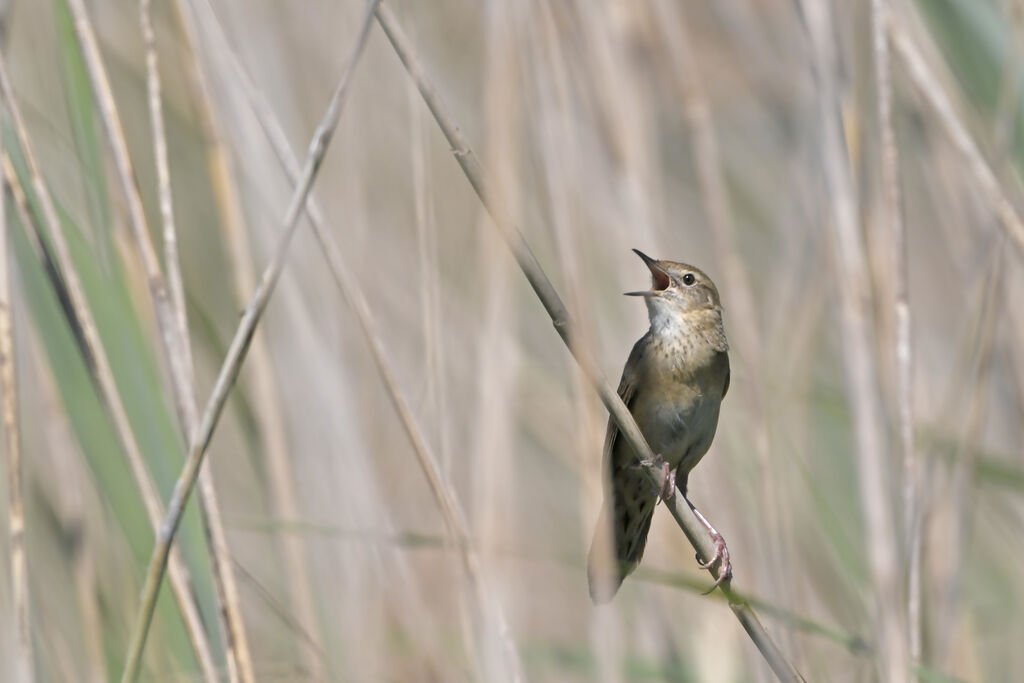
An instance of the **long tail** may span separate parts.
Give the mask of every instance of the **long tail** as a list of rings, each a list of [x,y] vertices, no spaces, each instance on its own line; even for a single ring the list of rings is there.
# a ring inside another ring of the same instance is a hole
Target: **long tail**
[[[588,557],[588,576],[590,596],[596,604],[607,602],[613,598],[623,581],[640,563],[645,547],[657,498],[650,490],[650,484],[639,471],[623,476],[621,470],[613,482],[611,499],[604,502]]]

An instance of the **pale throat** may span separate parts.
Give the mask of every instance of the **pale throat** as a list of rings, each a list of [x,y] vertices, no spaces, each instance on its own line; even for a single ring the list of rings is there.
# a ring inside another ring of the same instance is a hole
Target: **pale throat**
[[[674,364],[685,363],[702,362],[716,352],[726,351],[728,347],[725,338],[721,315],[718,308],[683,311],[676,307],[660,302],[648,300],[648,306],[650,325],[650,334],[657,347],[672,358]]]
[[[694,331],[693,316],[686,313],[674,307],[648,298],[647,303],[651,331],[653,335],[667,340],[677,337],[690,335]]]

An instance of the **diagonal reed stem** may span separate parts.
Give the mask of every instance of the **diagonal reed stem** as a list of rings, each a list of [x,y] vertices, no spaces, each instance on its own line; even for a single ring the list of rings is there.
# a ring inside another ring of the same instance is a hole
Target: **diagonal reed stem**
[[[374,362],[389,397],[401,421],[443,517],[454,547],[458,550],[467,576],[474,589],[474,596],[480,615],[491,623],[499,636],[513,680],[525,680],[517,648],[501,608],[486,583],[480,567],[479,555],[471,540],[469,528],[457,497],[444,476],[438,461],[416,420],[385,356],[383,342],[362,289],[345,266],[315,197],[309,196],[306,211],[339,291],[352,307],[373,356]],[[280,163],[291,181],[297,184],[302,169],[273,111],[233,51],[228,49],[225,54],[236,79]],[[216,33],[218,40],[227,46],[228,42],[218,19],[211,11],[208,17],[208,27]]]
[[[159,531],[160,521],[163,514],[159,494],[143,458],[133,432],[107,356],[61,227],[56,208],[39,168],[8,77],[4,60],[0,53],[0,89],[8,107],[19,143],[27,164],[33,189],[42,208],[43,218],[64,283],[74,319],[69,323],[80,332],[86,364],[91,373],[101,399],[105,405],[145,507],[147,516],[156,536]],[[216,667],[205,630],[192,593],[189,574],[178,552],[171,554],[169,570],[171,586],[191,644],[207,683],[216,683]]]
[[[176,484],[148,566],[140,607],[122,677],[122,683],[129,683],[136,680],[160,588],[175,534],[204,460],[205,453],[231,390],[235,383],[256,329],[285,264],[289,246],[299,224],[298,220],[338,123],[348,90],[351,75],[365,46],[374,11],[379,0],[369,2],[359,34],[339,82],[311,142],[299,182],[294,191],[283,221],[284,226],[251,300],[243,315],[227,353],[189,449],[185,464]]]
[[[224,141],[224,125],[216,110],[207,71],[203,64],[200,28],[217,21],[209,0],[175,0],[172,5],[177,16],[186,57],[186,65],[205,151],[207,171],[211,181],[230,267],[231,281],[238,306],[242,306],[256,286],[256,277],[237,184],[228,149]],[[275,515],[284,518],[298,518],[300,513],[283,409],[279,404],[280,392],[266,338],[256,337],[248,353],[249,400],[253,403],[261,447],[267,467],[265,479],[271,509]],[[310,638],[302,641],[301,662],[312,679],[323,679],[326,675],[317,611],[302,539],[286,534],[276,537],[277,554],[285,576],[288,597],[296,618]]]
[[[966,161],[968,170],[974,177],[979,188],[997,216],[1001,225],[1020,255],[1024,256],[1024,221],[1008,198],[995,173],[971,135],[966,124],[958,115],[950,96],[940,79],[932,70],[906,25],[908,21],[903,17],[893,16],[888,26],[889,35],[894,51],[901,59],[909,76],[932,108],[953,145]]]
[[[498,206],[487,184],[481,165],[426,74],[389,7],[382,3],[377,9],[377,19],[453,150],[453,155],[502,235],[534,291],[552,320],[554,327],[594,386],[624,436],[637,453],[653,462],[654,456],[629,411],[593,361],[581,352],[573,340],[568,311],[519,230],[504,219],[506,213]],[[731,608],[777,677],[783,681],[803,680],[775,644],[749,604],[731,591],[729,581],[721,586],[728,596]],[[703,560],[713,557],[713,549],[707,533],[681,495],[674,495],[667,503],[671,513]],[[662,487],[665,480],[660,468],[649,466],[644,468],[654,486]]]
[[[524,676],[517,648],[501,608],[485,581],[477,550],[470,537],[469,526],[456,496],[442,473],[437,459],[420,428],[405,397],[400,389],[384,353],[384,347],[370,308],[361,289],[344,264],[329,232],[317,202],[311,196],[306,208],[316,237],[327,260],[331,274],[343,296],[353,309],[389,398],[401,421],[444,520],[452,541],[459,552],[465,572],[473,587],[478,610],[487,622],[492,622],[502,645],[513,681],[522,681]],[[236,64],[240,82],[279,160],[292,181],[298,182],[300,168],[276,119],[239,64]]]

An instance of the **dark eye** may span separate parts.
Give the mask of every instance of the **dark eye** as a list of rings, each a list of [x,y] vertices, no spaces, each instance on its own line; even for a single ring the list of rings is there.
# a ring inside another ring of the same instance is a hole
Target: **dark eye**
[[[687,273],[682,277],[682,281],[686,286],[691,286],[695,283],[696,279],[693,273]]]

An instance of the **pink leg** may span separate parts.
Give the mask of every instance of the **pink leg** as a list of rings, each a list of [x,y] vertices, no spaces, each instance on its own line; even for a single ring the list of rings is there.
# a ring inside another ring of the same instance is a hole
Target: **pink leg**
[[[733,574],[731,564],[729,551],[723,537],[710,523],[696,507],[687,499],[688,505],[707,530],[714,545],[714,555],[706,562],[701,563],[698,555],[698,566],[703,569],[709,569],[720,561],[719,573],[716,580],[705,594],[709,593],[726,581],[730,580]]]

